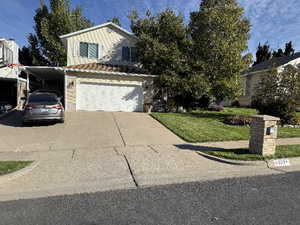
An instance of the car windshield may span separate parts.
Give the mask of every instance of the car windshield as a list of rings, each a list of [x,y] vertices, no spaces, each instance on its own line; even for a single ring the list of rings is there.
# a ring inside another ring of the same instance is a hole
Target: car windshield
[[[36,95],[31,95],[28,102],[31,103],[43,102],[52,103],[56,103],[58,102],[57,98],[53,95],[47,94],[34,94]]]

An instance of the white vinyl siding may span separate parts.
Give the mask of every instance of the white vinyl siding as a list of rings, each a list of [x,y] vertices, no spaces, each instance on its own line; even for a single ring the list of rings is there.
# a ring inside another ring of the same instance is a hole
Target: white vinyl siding
[[[131,64],[131,61],[122,61],[122,49],[124,46],[131,47],[135,47],[136,39],[118,30],[113,27],[104,27],[102,28],[83,33],[67,38],[67,65],[74,65],[92,63],[99,62],[99,58],[103,63],[108,63],[124,65]],[[98,58],[80,57],[80,42],[91,43],[98,44]],[[107,32],[109,28],[112,32]]]

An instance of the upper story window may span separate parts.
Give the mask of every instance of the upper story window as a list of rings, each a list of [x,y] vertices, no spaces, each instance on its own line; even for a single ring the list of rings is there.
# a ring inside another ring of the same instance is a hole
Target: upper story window
[[[123,47],[122,50],[122,61],[135,62],[137,62],[137,48],[135,47]]]
[[[99,45],[97,44],[84,42],[80,42],[80,55],[81,57],[85,57],[89,58],[96,59],[99,57]]]

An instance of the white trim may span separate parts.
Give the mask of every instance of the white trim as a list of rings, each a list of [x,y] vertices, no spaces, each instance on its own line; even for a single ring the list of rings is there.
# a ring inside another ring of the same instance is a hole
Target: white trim
[[[139,74],[132,73],[118,72],[105,71],[95,70],[74,69],[76,68],[67,68],[66,71],[78,72],[87,73],[105,74],[119,75],[124,76],[129,76],[146,77],[152,77],[150,78],[159,77],[156,75]]]
[[[107,71],[93,70],[78,69],[72,68],[55,67],[41,66],[26,66],[23,68],[28,69],[32,68],[35,69],[52,69],[62,71],[66,74],[67,71],[77,72],[88,73],[105,74],[117,75],[126,76],[132,76],[143,77],[147,77],[154,78],[159,76],[157,75],[140,74],[134,73],[116,72]]]
[[[105,27],[110,25],[127,34],[128,35],[129,35],[137,39],[137,38],[134,34],[119,26],[111,22],[107,22],[109,23],[105,23],[100,25],[95,26],[85,29],[81,30],[71,33],[60,36],[61,39],[63,39],[76,35],[87,32],[97,29]]]

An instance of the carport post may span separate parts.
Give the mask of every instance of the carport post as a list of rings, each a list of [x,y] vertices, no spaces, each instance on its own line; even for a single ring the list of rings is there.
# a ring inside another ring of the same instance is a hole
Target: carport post
[[[26,96],[27,94],[26,98],[27,97],[30,90],[29,85],[29,74],[27,70],[25,70],[26,74],[26,93],[27,91]]]

